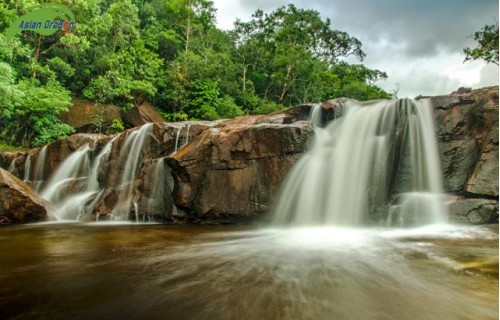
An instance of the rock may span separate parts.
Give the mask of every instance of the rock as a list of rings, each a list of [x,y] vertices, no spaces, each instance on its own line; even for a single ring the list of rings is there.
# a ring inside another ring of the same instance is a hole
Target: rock
[[[161,115],[156,111],[152,105],[145,101],[142,105],[134,107],[130,109],[125,112],[121,111],[121,118],[124,124],[128,126],[135,127],[141,126],[147,123],[154,122],[163,122],[165,121]]]
[[[0,223],[23,223],[44,221],[48,219],[52,211],[51,204],[41,198],[25,183],[5,170],[0,168]]]
[[[175,183],[173,195],[177,206],[191,213],[196,217],[215,218],[232,215],[245,216],[266,211],[270,206],[281,183],[287,172],[306,148],[312,128],[309,122],[299,121],[289,125],[266,123],[262,121],[273,120],[274,115],[267,118],[259,116],[253,117],[242,117],[224,122],[216,127],[207,129],[197,136],[185,147],[166,160],[171,167]]]
[[[488,197],[498,196],[498,87],[491,87],[471,91],[463,89],[449,96],[431,97],[435,110],[439,148],[444,178],[444,185],[445,191],[460,195],[471,194],[476,197],[480,195]]]
[[[471,198],[467,199],[463,198],[457,198],[451,203],[449,208],[450,212],[450,220],[458,222],[464,222],[474,224],[492,223],[493,222],[498,223],[498,200],[475,198]]]
[[[120,108],[112,105],[104,105],[97,107],[95,103],[82,99],[74,98],[72,101],[72,105],[69,110],[60,114],[61,121],[73,127],[80,133],[89,133],[96,132],[96,127],[92,124],[97,116],[102,117],[103,125],[103,130],[100,132],[104,132],[106,128],[115,119],[120,119]]]
[[[237,221],[268,211],[286,174],[307,148],[312,132],[312,125],[307,120],[314,104],[306,104],[267,115],[244,116],[226,120],[191,122],[166,123],[148,112],[155,109],[146,104],[129,113],[131,123],[143,123],[154,121],[141,149],[136,175],[132,181],[134,206],[130,207],[131,213],[136,209],[142,215],[164,216],[159,220],[173,222]],[[481,223],[496,219],[498,205],[494,198],[498,196],[498,87],[476,90],[461,90],[451,95],[431,98],[434,104],[446,192],[460,197],[453,205],[452,216],[455,220],[473,223]],[[93,134],[78,134],[46,146],[47,154],[43,171],[43,180],[47,180],[69,155],[86,143],[90,144],[89,156],[93,160],[110,140],[115,138],[111,152],[99,168],[98,177],[99,187],[104,190],[95,199],[95,207],[81,219],[91,221],[98,215],[100,219],[108,219],[116,204],[121,190],[121,179],[129,153],[123,151],[127,137],[131,137],[139,128],[133,128],[113,137]],[[13,172],[18,178],[23,178],[26,161],[30,158],[32,175],[39,160],[42,147],[24,152],[0,152],[0,166],[6,169],[12,164]],[[321,117],[324,125],[343,112],[339,104],[347,99],[334,99],[321,104]],[[165,191],[163,207],[159,207],[151,200],[158,196],[154,191],[161,187]],[[405,191],[404,184],[394,180],[395,174],[389,176],[389,183],[394,190]],[[401,146],[395,145],[391,161],[402,163]],[[164,165],[162,176],[158,178],[157,165],[161,158]],[[398,132],[402,132],[404,121],[397,120]],[[376,190],[369,190],[371,199],[379,197]],[[83,187],[75,183],[73,187],[77,190]]]
[[[466,186],[466,192],[473,194],[491,196],[498,196],[499,166],[498,161],[499,157],[498,146],[499,141],[498,138],[499,132],[498,127],[494,127],[490,131],[483,143],[483,147],[481,151],[479,160],[476,163],[471,175],[468,180]]]

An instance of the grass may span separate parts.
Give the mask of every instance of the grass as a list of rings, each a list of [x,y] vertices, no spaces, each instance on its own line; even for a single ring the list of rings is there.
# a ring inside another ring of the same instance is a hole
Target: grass
[[[6,144],[2,142],[0,142],[0,151],[21,151],[25,150],[25,148],[18,146],[14,146]]]

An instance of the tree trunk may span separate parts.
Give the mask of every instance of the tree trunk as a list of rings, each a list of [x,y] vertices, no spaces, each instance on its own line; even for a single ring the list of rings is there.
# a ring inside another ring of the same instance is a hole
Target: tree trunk
[[[40,53],[41,41],[41,35],[39,35],[38,38],[37,42],[36,49],[34,57],[34,63],[37,64],[39,57]],[[37,72],[36,74],[36,70],[35,69],[32,73],[32,78],[36,78]]]

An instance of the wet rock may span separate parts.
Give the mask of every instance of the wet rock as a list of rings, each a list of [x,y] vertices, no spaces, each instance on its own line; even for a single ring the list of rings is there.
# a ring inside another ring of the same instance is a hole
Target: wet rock
[[[23,223],[44,221],[48,219],[52,210],[50,204],[41,198],[25,183],[5,170],[0,168],[0,223]]]
[[[450,220],[458,222],[464,222],[474,224],[492,223],[493,222],[498,223],[498,200],[494,200],[477,198],[456,198],[450,205]]]

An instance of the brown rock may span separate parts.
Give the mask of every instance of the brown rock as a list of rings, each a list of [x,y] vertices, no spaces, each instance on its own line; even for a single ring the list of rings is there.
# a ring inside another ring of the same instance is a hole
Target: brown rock
[[[196,216],[214,218],[231,215],[243,216],[264,211],[269,207],[285,175],[306,147],[312,129],[309,123],[300,121],[289,125],[263,123],[265,116],[247,116],[227,121],[214,128],[209,128],[197,136],[185,147],[166,160],[172,168],[172,173],[175,183],[173,195],[176,205],[191,212]]]
[[[103,105],[98,107],[95,103],[82,99],[74,98],[72,101],[72,105],[69,110],[60,114],[61,121],[71,126],[77,130],[77,132],[88,133],[95,132],[95,129],[92,124],[95,118],[102,115],[103,125],[105,126],[111,123],[115,119],[120,119],[120,108],[112,105]]]
[[[0,168],[0,222],[5,223],[23,223],[44,221],[48,219],[52,210],[50,204],[41,198],[25,183],[8,172]]]
[[[131,109],[121,113],[121,117],[124,124],[132,127],[136,127],[141,126],[147,123],[154,122],[163,122],[165,121],[161,115],[156,111],[152,105],[145,101],[142,105],[131,108]]]

